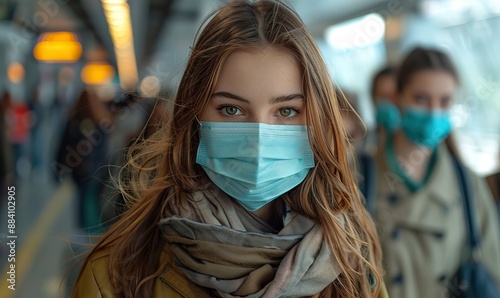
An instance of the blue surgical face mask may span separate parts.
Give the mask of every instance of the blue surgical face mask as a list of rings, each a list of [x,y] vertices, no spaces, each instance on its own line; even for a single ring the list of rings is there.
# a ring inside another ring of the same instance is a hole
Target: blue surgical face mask
[[[201,135],[196,162],[201,165],[213,183],[226,193],[237,200],[242,206],[251,211],[257,210],[301,183],[314,165],[314,158],[309,143],[306,125],[271,125],[260,123],[221,122],[207,122],[201,121]]]
[[[449,112],[445,111],[430,111],[426,109],[408,107],[403,110],[402,121],[402,129],[408,139],[416,144],[431,148],[435,148],[443,140],[448,136],[452,128]]]
[[[399,129],[401,120],[400,117],[400,112],[398,108],[391,101],[387,99],[381,99],[377,100],[376,111],[376,118],[377,124],[389,133],[392,133]]]

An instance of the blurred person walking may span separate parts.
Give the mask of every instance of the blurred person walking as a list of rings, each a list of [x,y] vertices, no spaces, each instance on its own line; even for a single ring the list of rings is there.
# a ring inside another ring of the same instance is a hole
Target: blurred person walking
[[[381,144],[384,144],[387,136],[396,132],[400,127],[401,118],[399,109],[396,104],[397,95],[396,84],[396,71],[394,67],[390,66],[386,66],[375,73],[371,83],[371,94],[372,102],[375,108],[375,116],[376,124],[375,128],[368,131],[362,142],[363,151],[362,149],[356,157],[356,161],[358,176],[358,183],[360,190],[366,201],[366,206],[369,212],[373,214],[374,210],[376,183],[376,177],[374,159]]]
[[[0,98],[0,181],[2,189],[8,184],[8,180],[12,180],[13,170],[12,158],[11,153],[10,143],[8,139],[7,118],[8,109],[10,104],[10,96],[8,93],[4,93]],[[0,196],[4,197],[5,193]]]
[[[8,94],[5,99],[7,134],[12,150],[12,158],[10,162],[12,164],[14,176],[14,180],[17,181],[28,176],[31,169],[31,164],[27,155],[27,145],[29,140],[32,121],[31,111],[28,105],[23,101],[19,99],[14,99]]]
[[[91,228],[95,228],[100,223],[99,219],[100,215],[100,201],[98,184],[93,181],[99,178],[94,176],[97,170],[107,162],[107,141],[109,137],[109,131],[112,127],[114,119],[114,115],[110,108],[110,103],[100,100],[96,95],[85,90],[81,94],[70,111],[61,139],[56,159],[51,165],[58,181],[60,181],[69,175],[75,182],[78,190],[77,221],[78,227],[82,229]]]

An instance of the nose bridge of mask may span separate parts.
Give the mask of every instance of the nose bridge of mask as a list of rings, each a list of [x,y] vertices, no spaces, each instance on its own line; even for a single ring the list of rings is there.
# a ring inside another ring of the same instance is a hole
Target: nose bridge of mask
[[[382,99],[378,99],[376,104],[377,108],[394,107],[392,106],[396,107],[395,106],[392,102],[392,101],[386,98],[380,98]]]
[[[314,166],[314,160],[312,152],[308,143],[307,131],[305,127],[298,125],[271,125],[259,123],[228,123],[204,124],[201,129],[201,141],[204,148],[206,148],[206,154],[211,158],[234,158],[258,161],[270,158],[274,160],[279,159],[303,159],[307,165]]]

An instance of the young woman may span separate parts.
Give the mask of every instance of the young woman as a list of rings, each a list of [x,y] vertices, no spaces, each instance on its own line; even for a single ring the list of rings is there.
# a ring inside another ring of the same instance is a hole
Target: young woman
[[[193,48],[176,96],[173,113],[154,135],[131,148],[125,174],[121,178],[121,190],[129,202],[130,208],[106,234],[86,259],[72,297],[372,297],[381,293],[381,255],[375,229],[359,198],[350,172],[345,144],[346,136],[332,82],[316,45],[296,13],[279,1],[231,1],[220,8],[205,26]]]
[[[458,75],[449,58],[441,51],[417,48],[408,55],[399,68],[397,80],[398,96],[398,104],[401,111],[401,128],[393,135],[389,135],[377,154],[377,188],[375,217],[381,238],[384,256],[385,281],[390,297],[453,297],[453,288],[450,281],[467,255],[467,234],[461,188],[459,179],[453,165],[453,146],[447,146],[445,141],[451,130],[450,112],[458,86]],[[472,196],[476,216],[481,234],[481,244],[482,260],[496,281],[500,286],[500,231],[491,195],[484,182],[468,170],[467,176],[473,191]]]

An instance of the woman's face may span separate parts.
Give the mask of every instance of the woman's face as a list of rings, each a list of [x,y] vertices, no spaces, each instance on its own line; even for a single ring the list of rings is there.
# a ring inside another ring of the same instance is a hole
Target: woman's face
[[[457,88],[457,84],[453,76],[447,72],[436,70],[421,70],[412,75],[409,81],[404,88],[400,95],[401,108],[410,107],[415,107],[429,110],[430,111],[434,110],[447,111],[450,109],[454,102],[455,93]]]
[[[396,79],[394,75],[381,75],[376,81],[373,97],[376,105],[379,100],[385,99],[383,100],[391,100],[391,102],[395,102],[396,86]]]
[[[294,56],[287,51],[270,47],[266,47],[261,50],[249,52],[240,51],[230,54],[223,65],[215,90],[206,108],[199,116],[201,121],[220,122],[256,122],[270,124],[287,124],[306,125],[305,100],[302,88],[301,72],[297,61]]]

